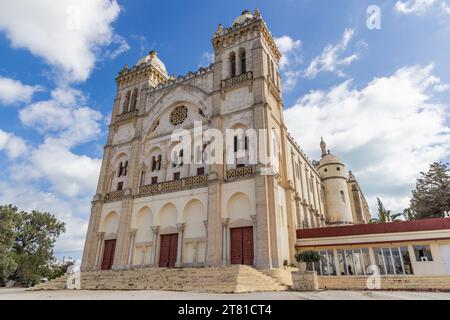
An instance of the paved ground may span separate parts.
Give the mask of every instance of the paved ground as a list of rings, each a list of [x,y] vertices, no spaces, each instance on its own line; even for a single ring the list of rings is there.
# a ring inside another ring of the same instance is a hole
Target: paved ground
[[[315,292],[291,292],[293,291],[279,292],[245,293],[233,294],[215,294],[184,292],[156,291],[97,291],[75,290],[53,291],[27,291],[21,288],[15,288],[11,289],[0,289],[0,300],[78,300],[82,299],[95,300],[127,299],[134,300],[170,300],[174,299],[187,300],[225,300],[229,299],[244,300],[248,299],[265,300],[355,300],[450,300],[450,292],[416,292],[394,291],[332,291],[334,290]]]

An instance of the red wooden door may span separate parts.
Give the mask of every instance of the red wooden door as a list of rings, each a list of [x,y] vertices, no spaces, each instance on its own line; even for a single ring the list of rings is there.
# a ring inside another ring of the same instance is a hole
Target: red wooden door
[[[178,234],[170,234],[166,235],[161,235],[160,253],[159,262],[159,267],[174,267],[176,262],[177,254],[178,238]]]
[[[116,244],[116,240],[115,239],[113,240],[105,240],[104,247],[103,257],[101,267],[102,270],[107,270],[111,269],[112,265],[113,265],[115,249]]]
[[[231,245],[231,264],[238,264],[253,265],[254,254],[253,249],[253,227],[245,227],[243,228],[234,228],[230,229]]]
[[[231,244],[231,264],[242,264],[243,260],[243,256],[242,235],[242,229],[240,228],[232,228],[231,230],[230,228]]]
[[[246,265],[253,265],[254,256],[253,237],[253,228],[251,227],[245,227],[247,228],[242,228],[243,248],[243,264]]]

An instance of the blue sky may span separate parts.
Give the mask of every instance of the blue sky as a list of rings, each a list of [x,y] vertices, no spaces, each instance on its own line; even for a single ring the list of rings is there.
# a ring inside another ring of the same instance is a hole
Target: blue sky
[[[285,115],[289,130],[312,159],[318,159],[320,136],[325,138],[331,151],[341,157],[358,178],[372,209],[378,195],[392,211],[402,211],[408,204],[410,191],[419,172],[426,169],[431,162],[440,160],[450,162],[450,130],[449,126],[450,80],[450,0],[365,1],[361,0],[329,1],[320,0],[234,1],[112,1],[108,0],[50,1],[17,0],[12,3],[0,3],[0,163],[4,177],[0,181],[0,203],[14,203],[24,210],[35,209],[48,210],[68,223],[68,231],[57,243],[55,250],[58,256],[67,255],[78,257],[81,252],[90,209],[90,202],[94,194],[115,91],[114,77],[124,64],[132,65],[154,48],[170,74],[185,74],[211,62],[212,47],[210,40],[219,22],[228,27],[242,10],[259,8],[284,56],[282,63]],[[380,9],[381,29],[367,29],[367,7],[376,4]]]

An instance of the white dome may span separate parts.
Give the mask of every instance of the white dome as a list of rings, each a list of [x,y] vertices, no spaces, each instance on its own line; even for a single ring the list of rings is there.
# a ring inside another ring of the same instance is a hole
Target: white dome
[[[233,23],[233,25],[237,24],[241,24],[247,20],[248,19],[252,19],[253,17],[253,16],[249,11],[245,10],[246,11],[243,11],[241,15],[236,18]]]
[[[329,154],[324,155],[320,161],[320,166],[322,166],[328,164],[339,164],[343,165],[343,163],[339,158],[332,154],[328,153]]]
[[[142,58],[137,62],[136,66],[138,66],[149,63],[157,69],[161,71],[164,75],[168,76],[165,65],[164,64],[158,57],[156,51],[152,50],[148,55]]]

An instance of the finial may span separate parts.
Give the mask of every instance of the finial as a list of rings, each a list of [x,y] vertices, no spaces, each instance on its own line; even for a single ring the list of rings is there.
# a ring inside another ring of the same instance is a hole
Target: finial
[[[223,28],[222,24],[219,24],[217,28],[216,34],[219,35],[223,33]]]
[[[242,13],[242,15],[248,14],[251,12],[248,10],[243,10]]]
[[[256,18],[262,17],[261,16],[261,14],[258,8],[255,8],[254,15]]]
[[[157,52],[155,50],[151,50],[149,53],[150,56],[153,57],[157,56]]]
[[[323,137],[321,137],[320,146],[322,153],[322,157],[326,155],[327,154],[326,149],[326,144],[324,140],[323,141]],[[328,152],[329,154],[329,151]]]

